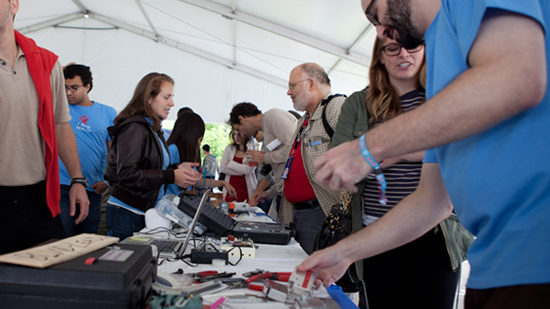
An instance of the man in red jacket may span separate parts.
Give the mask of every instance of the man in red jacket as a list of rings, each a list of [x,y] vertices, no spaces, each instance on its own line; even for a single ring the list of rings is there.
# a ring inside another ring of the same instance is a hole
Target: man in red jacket
[[[14,19],[19,7],[19,0],[2,0],[0,4],[0,131],[2,135],[0,143],[0,253],[21,250],[53,238],[64,238],[65,234],[59,216],[60,211],[59,202],[60,198],[58,156],[62,159],[72,179],[70,195],[71,213],[74,214],[76,204],[80,205],[80,215],[76,222],[81,222],[87,216],[89,202],[85,191],[86,179],[82,176],[75,138],[69,123],[70,115],[64,89],[64,77],[56,55],[37,46],[35,42],[14,30]]]

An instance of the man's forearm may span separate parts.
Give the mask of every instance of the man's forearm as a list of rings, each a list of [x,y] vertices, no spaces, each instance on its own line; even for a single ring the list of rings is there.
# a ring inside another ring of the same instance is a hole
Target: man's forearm
[[[269,184],[269,181],[265,180],[267,179],[262,179],[256,189],[255,192],[262,192],[266,189]]]
[[[499,14],[484,19],[477,37],[470,51],[469,58],[470,68],[430,100],[415,110],[399,116],[369,131],[366,137],[367,146],[371,153],[378,161],[389,158],[454,142],[482,132],[539,103],[543,96],[546,88],[546,64],[544,48],[544,34],[539,24],[534,20],[524,16],[509,14]],[[494,50],[496,45],[502,53],[495,57]]]
[[[66,168],[71,178],[83,177],[82,175],[79,157],[77,147],[76,140],[73,132],[69,122],[56,124],[56,135],[58,151],[58,154]]]
[[[452,210],[452,204],[443,183],[438,164],[429,163],[424,165],[420,184],[416,191],[404,199],[378,221],[341,241],[338,245],[351,261],[355,261],[373,256],[400,246],[418,238],[450,215]]]
[[[277,196],[279,192],[279,191],[276,184],[274,185],[270,188],[270,189],[266,191],[267,193],[269,198],[273,198]]]

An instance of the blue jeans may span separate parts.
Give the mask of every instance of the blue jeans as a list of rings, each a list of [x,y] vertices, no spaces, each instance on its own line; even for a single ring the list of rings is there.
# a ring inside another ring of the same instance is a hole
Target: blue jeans
[[[266,214],[269,212],[270,207],[272,203],[272,199],[268,199],[262,202],[259,202],[257,206],[258,207],[263,210]]]
[[[80,213],[80,208],[78,204],[76,206],[76,211],[73,217],[70,216],[70,202],[69,198],[70,186],[65,185],[61,185],[61,195],[60,206],[61,210],[60,217],[67,236],[72,236],[76,234],[87,233],[97,233],[101,218],[101,195],[96,194],[95,192],[86,190],[87,195],[90,202],[88,215],[84,221],[83,221],[76,226],[75,221],[78,217]]]
[[[136,214],[124,208],[108,203],[106,210],[106,225],[108,229],[107,236],[113,236],[118,237],[122,240],[128,237],[133,235],[133,233],[142,230],[145,226],[145,216]]]

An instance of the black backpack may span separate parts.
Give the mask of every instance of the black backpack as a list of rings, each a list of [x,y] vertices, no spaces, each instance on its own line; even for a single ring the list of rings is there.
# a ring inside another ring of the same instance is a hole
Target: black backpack
[[[337,97],[341,97],[342,96],[346,98],[347,98],[347,96],[343,94],[334,94],[325,99],[322,100],[321,105],[321,106],[325,106],[322,113],[322,117],[323,125],[325,129],[326,132],[331,139],[334,134],[334,129],[331,127],[326,118],[326,109],[331,100]]]

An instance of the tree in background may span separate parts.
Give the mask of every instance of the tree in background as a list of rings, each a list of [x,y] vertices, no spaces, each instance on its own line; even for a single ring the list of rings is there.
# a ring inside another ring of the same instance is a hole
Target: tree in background
[[[225,148],[229,143],[229,136],[231,129],[229,125],[225,124],[214,124],[207,123],[205,126],[205,134],[201,146],[202,151],[202,146],[206,144],[210,144],[210,150],[217,158],[219,164]],[[201,151],[201,164],[204,157]]]

